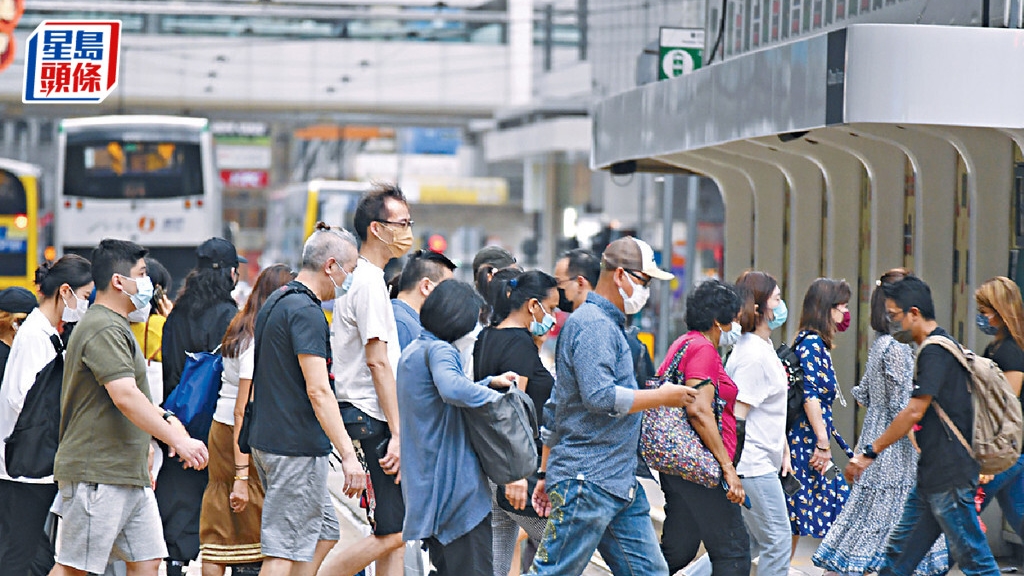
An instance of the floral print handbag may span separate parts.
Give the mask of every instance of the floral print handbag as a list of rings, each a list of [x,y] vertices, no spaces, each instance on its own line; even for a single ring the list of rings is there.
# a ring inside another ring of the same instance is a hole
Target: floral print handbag
[[[705,487],[715,487],[721,483],[722,471],[718,462],[691,424],[685,408],[661,406],[644,412],[640,440],[641,455],[649,466],[661,473],[679,476],[686,480]],[[647,388],[657,388],[666,383],[681,384],[685,382],[685,374],[680,372],[679,367],[689,346],[687,341],[675,355],[672,363],[661,378],[647,381]],[[720,428],[722,403],[716,390],[713,407]]]

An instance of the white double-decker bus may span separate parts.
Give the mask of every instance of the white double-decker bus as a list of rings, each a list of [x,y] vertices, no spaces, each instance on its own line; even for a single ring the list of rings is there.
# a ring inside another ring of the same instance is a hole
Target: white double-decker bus
[[[88,257],[92,249],[105,237],[131,240],[143,246],[171,272],[176,286],[180,286],[187,271],[195,265],[195,247],[209,237],[222,235],[222,212],[220,188],[214,164],[213,140],[207,119],[163,116],[103,116],[62,120],[59,132],[58,180],[54,235],[58,254],[75,253]]]

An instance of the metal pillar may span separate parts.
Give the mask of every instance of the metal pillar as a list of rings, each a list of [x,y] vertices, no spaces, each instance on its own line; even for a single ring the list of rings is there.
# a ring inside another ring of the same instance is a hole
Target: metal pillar
[[[698,276],[697,271],[698,214],[700,186],[700,177],[691,175],[688,179],[687,204],[687,236],[684,293],[688,293],[689,289],[695,285]]]
[[[671,268],[674,188],[674,176],[666,175],[663,182],[662,225],[662,268]],[[657,282],[660,293],[660,314],[658,320],[658,328],[655,351],[656,359],[664,358],[667,353],[670,342],[671,314],[671,283],[666,281]],[[687,265],[687,274],[689,274],[689,269]]]

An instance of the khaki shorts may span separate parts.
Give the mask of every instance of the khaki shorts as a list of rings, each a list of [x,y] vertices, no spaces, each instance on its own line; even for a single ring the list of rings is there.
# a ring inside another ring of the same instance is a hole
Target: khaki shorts
[[[153,490],[149,487],[114,485],[76,482],[72,483],[60,483],[62,526],[57,563],[90,573],[103,574],[110,559],[119,559],[128,562],[137,562],[165,558],[167,554],[158,507]]]

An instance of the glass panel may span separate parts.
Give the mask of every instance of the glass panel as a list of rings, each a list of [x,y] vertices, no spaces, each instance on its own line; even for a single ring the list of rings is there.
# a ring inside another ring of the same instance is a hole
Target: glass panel
[[[169,198],[200,195],[204,194],[199,145],[176,142],[143,142],[105,141],[92,143],[76,143],[67,145],[64,191],[64,195],[107,199],[144,198]]]

